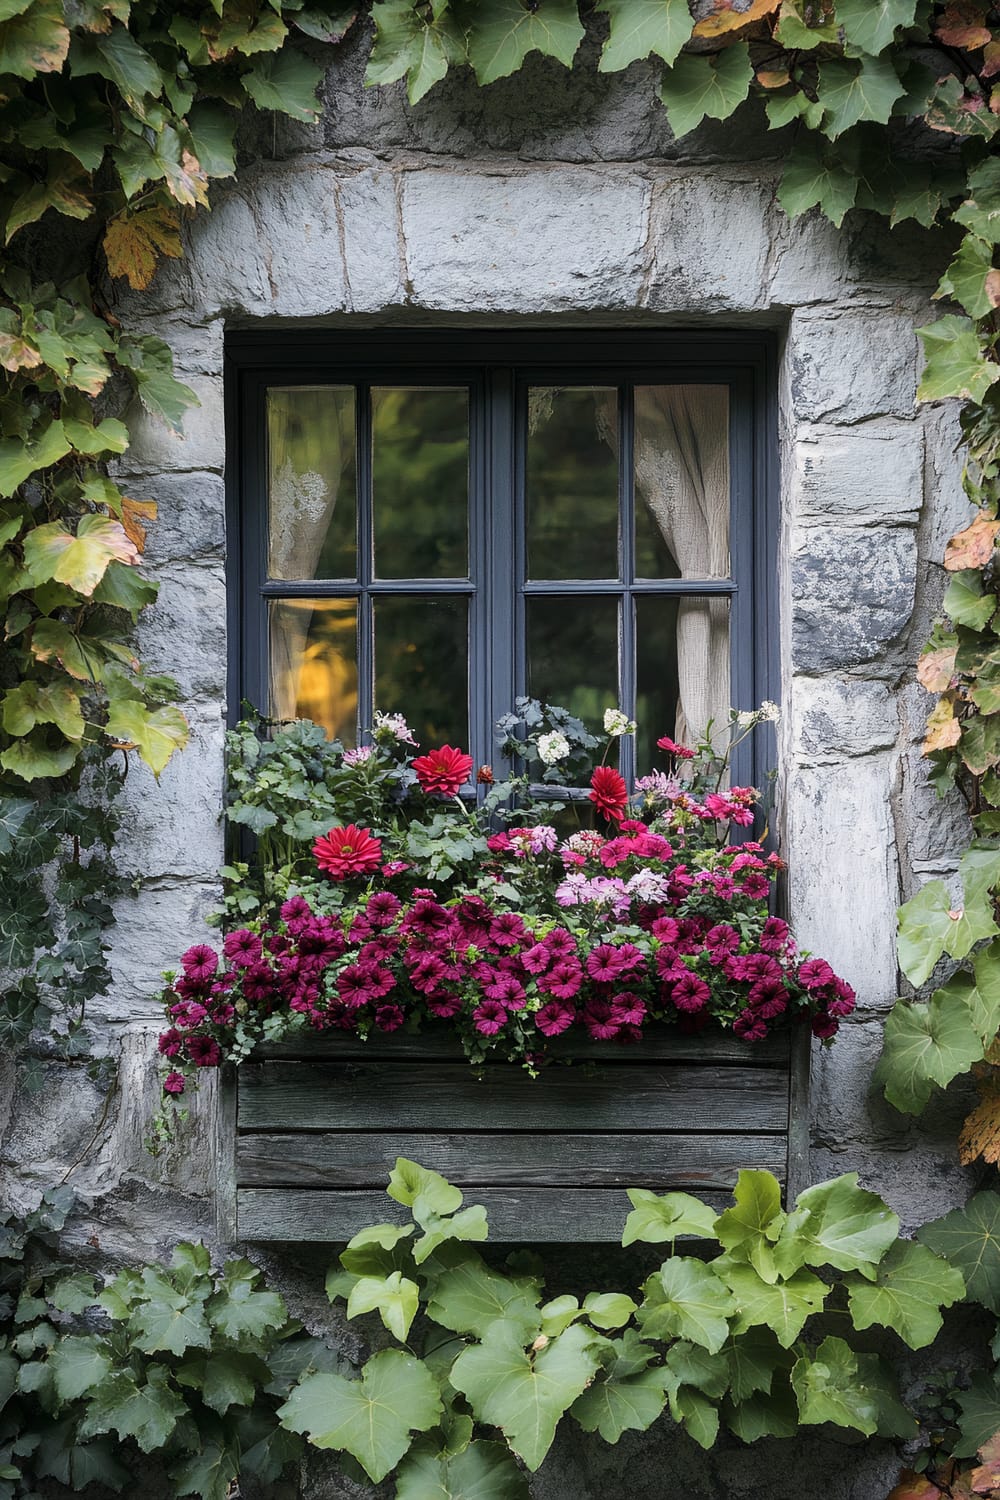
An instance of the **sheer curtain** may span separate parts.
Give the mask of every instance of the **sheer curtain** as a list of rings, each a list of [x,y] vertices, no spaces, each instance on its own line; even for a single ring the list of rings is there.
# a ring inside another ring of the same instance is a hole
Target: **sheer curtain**
[[[637,497],[646,505],[683,578],[723,578],[729,575],[729,502],[730,490],[728,388],[720,386],[636,386],[635,391],[635,480]],[[719,728],[727,722],[730,690],[728,603],[722,599],[681,599],[676,620],[679,694],[674,737],[691,744],[714,718]]]

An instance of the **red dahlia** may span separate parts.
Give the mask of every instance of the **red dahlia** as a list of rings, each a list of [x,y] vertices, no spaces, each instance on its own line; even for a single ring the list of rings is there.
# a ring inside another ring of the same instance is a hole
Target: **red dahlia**
[[[447,796],[454,796],[465,782],[471,770],[473,762],[472,757],[458,749],[446,745],[415,759],[412,764],[422,790]]]
[[[370,830],[352,825],[331,829],[329,833],[317,839],[313,846],[313,853],[319,868],[334,879],[345,879],[352,875],[369,873],[380,866],[382,858],[382,847],[380,841],[372,837]]]
[[[619,820],[626,806],[628,795],[626,784],[620,773],[612,768],[602,766],[595,769],[592,775],[589,799],[602,814],[611,820]]]

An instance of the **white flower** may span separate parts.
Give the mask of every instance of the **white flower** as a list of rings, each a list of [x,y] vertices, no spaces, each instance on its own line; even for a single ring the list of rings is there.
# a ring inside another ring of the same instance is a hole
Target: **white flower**
[[[757,710],[739,711],[736,716],[737,725],[741,728],[748,728],[754,725],[758,720],[759,715]]]
[[[551,765],[567,757],[570,753],[571,748],[568,740],[565,735],[557,731],[553,731],[540,736],[538,742],[538,749],[539,757],[544,765]]]
[[[628,719],[620,708],[607,708],[604,714],[604,729],[609,735],[617,737],[634,733],[637,727],[636,723]]]
[[[759,713],[762,719],[767,722],[776,723],[780,721],[781,715],[780,709],[777,704],[769,700],[762,701]]]
[[[381,731],[401,743],[417,745],[404,716],[400,713],[386,713],[376,710],[374,717],[376,731]]]

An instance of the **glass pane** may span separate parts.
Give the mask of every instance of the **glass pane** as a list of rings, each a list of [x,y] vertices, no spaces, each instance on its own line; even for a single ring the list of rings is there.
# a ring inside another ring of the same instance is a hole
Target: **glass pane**
[[[468,601],[467,597],[384,596],[374,601],[375,674],[375,706],[384,712],[402,712],[418,742],[426,749],[446,744],[468,751]]]
[[[664,734],[693,747],[712,718],[720,731],[727,724],[730,697],[729,602],[725,599],[697,599],[644,597],[636,600],[637,767],[640,776],[655,767],[663,769],[663,757],[655,751],[656,740]]]
[[[268,575],[275,580],[302,580],[356,577],[356,539],[357,517],[354,390],[350,387],[273,387],[267,392],[268,453]]]
[[[619,577],[618,395],[615,388],[562,388],[534,387],[529,390],[526,483],[527,575],[530,579],[603,579]]]
[[[372,474],[374,521],[374,576],[385,579],[460,578],[468,577],[469,395],[466,388],[444,389],[378,388],[372,390]]]
[[[725,578],[730,572],[729,545],[730,482],[729,463],[729,394],[726,386],[640,386],[635,388],[635,537],[636,577],[645,578]]]
[[[532,597],[527,600],[528,695],[563,706],[595,728],[601,723],[606,707],[618,705],[618,602],[617,598],[573,597]]]
[[[357,634],[357,601],[352,599],[285,599],[270,603],[271,714],[278,719],[308,718],[323,726],[329,736],[349,746],[355,745],[358,705]]]

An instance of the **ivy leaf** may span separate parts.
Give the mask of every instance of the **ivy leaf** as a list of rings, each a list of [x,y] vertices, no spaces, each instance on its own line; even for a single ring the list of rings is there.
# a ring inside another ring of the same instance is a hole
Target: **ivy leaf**
[[[780,1185],[772,1173],[758,1170],[740,1170],[734,1194],[735,1205],[721,1214],[717,1220],[716,1231],[720,1243],[738,1258],[748,1260],[764,1280],[772,1283],[777,1280],[778,1273],[775,1267],[772,1240],[778,1238],[775,1232],[770,1239],[765,1231],[777,1220],[783,1220]]]
[[[177,1373],[177,1383],[200,1390],[206,1405],[223,1416],[234,1405],[252,1407],[258,1390],[266,1386],[271,1378],[268,1365],[254,1354],[235,1350],[219,1349],[207,1358],[181,1367]]]
[[[981,404],[993,383],[1000,378],[1000,365],[987,360],[983,354],[978,333],[969,319],[950,314],[916,331],[923,344],[926,363],[917,392],[918,400],[929,401],[958,397]]]
[[[575,0],[541,0],[532,8],[524,6],[517,0],[491,0],[489,7],[462,5],[458,19],[466,27],[468,38],[468,57],[480,85],[489,84],[516,71],[530,52],[539,51],[569,67],[585,34]]]
[[[684,1428],[688,1435],[706,1451],[713,1447],[718,1437],[719,1419],[717,1407],[700,1392],[689,1387],[682,1386],[670,1395],[671,1414]]]
[[[2,720],[5,731],[10,735],[20,737],[26,735],[38,724],[53,724],[70,740],[77,741],[82,739],[85,726],[78,694],[68,684],[55,682],[41,685],[29,679],[7,692],[2,701]]]
[[[753,1443],[764,1437],[795,1437],[799,1431],[798,1406],[786,1377],[771,1392],[759,1392],[738,1403],[727,1401],[724,1408],[728,1427],[744,1442]]]
[[[60,1401],[74,1401],[100,1385],[111,1369],[112,1363],[110,1352],[102,1342],[92,1335],[79,1336],[63,1336],[51,1349],[46,1363],[53,1378],[55,1392]]]
[[[817,1266],[828,1265],[842,1271],[858,1270],[868,1277],[899,1235],[899,1219],[877,1194],[860,1189],[857,1172],[845,1174],[806,1190],[797,1199],[795,1213],[786,1225],[797,1262]]]
[[[790,1362],[786,1365],[788,1358],[769,1327],[756,1326],[731,1339],[722,1351],[728,1362],[729,1387],[734,1400],[739,1402],[747,1400],[758,1392],[770,1393],[775,1372],[790,1367]]]
[[[90,178],[75,160],[55,156],[50,161],[45,182],[35,183],[16,199],[9,211],[6,220],[5,241],[7,245],[19,230],[38,221],[49,208],[64,216],[84,221],[92,214],[94,206],[89,194]]]
[[[817,97],[824,108],[824,132],[834,140],[860,122],[873,121],[884,124],[888,122],[894,103],[906,92],[890,57],[867,59],[863,62],[838,59],[823,62],[820,67]]]
[[[415,1282],[402,1276],[401,1272],[395,1270],[387,1277],[361,1277],[352,1288],[348,1298],[347,1315],[351,1318],[377,1309],[384,1325],[401,1343],[405,1342],[419,1305],[419,1288]]]
[[[187,115],[187,126],[194,154],[207,178],[226,178],[236,173],[234,137],[236,124],[234,116],[215,106],[205,103],[198,103],[191,107]]]
[[[531,1500],[528,1483],[509,1450],[500,1442],[474,1441],[460,1454],[447,1456],[438,1453],[432,1440],[420,1439],[400,1463],[395,1476],[395,1500]]]
[[[151,284],[161,255],[177,258],[183,254],[176,210],[166,205],[157,204],[131,214],[125,213],[110,220],[104,232],[103,246],[111,277],[125,277],[133,289],[144,290]]]
[[[105,734],[123,749],[136,749],[142,759],[158,777],[175,751],[185,747],[189,733],[189,725],[180,710],[170,705],[151,709],[137,699],[115,697],[109,701]]]
[[[159,592],[159,584],[143,577],[135,568],[112,559],[91,597],[94,603],[106,604],[127,611],[135,623],[141,610],[156,600]],[[123,522],[123,528],[129,533]]]
[[[738,1308],[726,1285],[700,1261],[689,1257],[673,1257],[665,1262],[658,1272],[647,1281],[643,1289],[647,1300],[639,1310],[638,1319],[645,1337],[661,1340],[686,1338],[715,1354],[730,1336],[728,1319]]]
[[[305,1434],[314,1447],[349,1452],[361,1465],[376,1484],[394,1468],[410,1445],[412,1431],[425,1431],[436,1423],[443,1409],[435,1381],[421,1361],[400,1351],[388,1350],[375,1355],[364,1367],[361,1380],[352,1381],[332,1372],[307,1376],[293,1391],[278,1413],[279,1421],[291,1431]]]
[[[63,6],[59,0],[37,0],[30,6],[19,6],[0,26],[0,74],[10,74],[30,81],[37,73],[57,73],[62,70],[70,47],[70,33],[65,21]]]
[[[708,1239],[716,1239],[715,1228],[716,1216],[713,1210],[691,1195],[679,1191],[660,1196],[647,1189],[630,1188],[627,1193],[634,1207],[628,1216],[622,1240],[623,1248],[637,1242],[661,1243],[668,1242],[672,1245],[680,1235],[690,1235]]]
[[[869,1436],[874,1435],[878,1427],[878,1404],[861,1380],[857,1357],[843,1340],[829,1335],[818,1348],[813,1358],[803,1354],[793,1367],[791,1379],[798,1401],[801,1422],[811,1424],[830,1422],[840,1426],[856,1429]]]
[[[956,1397],[962,1415],[958,1424],[961,1438],[955,1445],[954,1452],[957,1457],[974,1457],[1000,1430],[1000,1392],[994,1371],[988,1372],[979,1370],[972,1375],[969,1389]]]
[[[0,800],[0,856],[6,856],[10,854],[15,842],[29,817],[35,812],[37,805],[34,799],[5,797]]]
[[[993,1313],[1000,1313],[1000,1193],[986,1191],[975,1194],[963,1208],[955,1210],[918,1230],[917,1239],[944,1258],[964,1276],[968,1298],[979,1302]]]
[[[598,67],[601,72],[619,71],[653,53],[671,66],[692,34],[694,23],[686,0],[600,0],[596,8],[610,17],[610,34],[603,47]]]
[[[722,1274],[735,1299],[737,1316],[732,1330],[737,1335],[760,1325],[770,1328],[783,1348],[788,1348],[798,1336],[808,1317],[822,1308],[829,1288],[811,1272],[801,1269],[786,1279],[774,1285],[764,1282],[751,1266],[736,1263],[725,1268]]]
[[[296,28],[314,39],[329,45],[341,42],[357,18],[358,10],[357,5],[349,4],[331,12],[329,6],[317,7],[308,7],[299,11],[292,16],[292,22]]]
[[[716,59],[693,54],[682,54],[665,75],[660,92],[661,99],[666,107],[671,130],[676,140],[690,132],[706,117],[721,120],[727,119],[747,97],[753,74],[748,48],[744,42],[724,48]]]
[[[859,184],[856,175],[809,134],[803,133],[794,146],[786,164],[778,194],[778,201],[789,216],[793,218],[816,206],[839,229],[846,214],[855,205]]]
[[[440,1174],[405,1158],[397,1158],[386,1189],[388,1196],[403,1205],[412,1209],[414,1217],[419,1223],[430,1216],[442,1216],[454,1213],[463,1203],[463,1194]]]
[[[530,1340],[538,1330],[540,1322],[538,1283],[531,1278],[505,1276],[484,1265],[477,1255],[465,1251],[458,1260],[451,1260],[442,1276],[432,1288],[427,1310],[429,1317],[446,1328],[458,1333],[478,1333],[498,1319]]]
[[[916,10],[917,0],[836,0],[836,20],[843,28],[847,44],[875,58],[892,44],[897,28],[913,26]]]
[[[272,110],[308,123],[314,122],[320,114],[315,94],[324,71],[299,53],[286,49],[276,55],[266,54],[259,59],[250,71],[241,77],[242,87],[250,98],[259,108]]]
[[[165,1367],[151,1364],[148,1368],[146,1384],[139,1385],[131,1374],[124,1371],[112,1371],[96,1390],[88,1403],[87,1412],[80,1426],[81,1438],[115,1430],[121,1438],[134,1438],[143,1452],[150,1452],[164,1445],[187,1410],[185,1403],[169,1386],[169,1374]]]
[[[116,22],[108,32],[98,38],[78,33],[74,36],[69,60],[73,78],[96,74],[116,85],[127,105],[144,119],[146,96],[156,98],[161,92],[163,81],[160,71],[153,59],[137,42],[126,27]]]
[[[178,1292],[161,1276],[156,1276],[154,1292],[150,1299],[138,1305],[132,1313],[131,1326],[135,1335],[134,1341],[137,1348],[147,1353],[167,1352],[181,1356],[190,1348],[208,1348],[211,1344],[211,1331],[205,1319],[201,1302],[193,1300]]]
[[[960,1273],[922,1244],[898,1241],[888,1252],[878,1267],[874,1282],[861,1280],[848,1283],[851,1315],[856,1329],[863,1330],[875,1324],[894,1329],[910,1348],[919,1349],[933,1342],[943,1324],[941,1308],[951,1306],[965,1295],[965,1283]]]
[[[558,1420],[589,1385],[599,1365],[592,1333],[580,1324],[573,1325],[533,1355],[524,1351],[518,1330],[501,1322],[488,1327],[480,1345],[465,1350],[454,1363],[450,1374],[451,1384],[467,1398],[478,1421],[501,1428],[510,1446],[533,1472],[540,1466],[553,1441]]]
[[[637,1305],[630,1296],[620,1293],[591,1293],[586,1296],[582,1311],[593,1326],[603,1330],[620,1328],[626,1324],[636,1310]]]
[[[973,567],[954,572],[943,600],[943,608],[953,623],[977,631],[984,630],[997,611],[997,595],[991,591],[984,591],[981,569]]]
[[[633,1334],[631,1339],[614,1341],[618,1355],[608,1369],[575,1400],[569,1412],[586,1432],[598,1431],[606,1442],[615,1444],[626,1430],[645,1431],[658,1419],[666,1403],[668,1388],[675,1378],[663,1366],[635,1368],[642,1361],[647,1365],[655,1356],[654,1348],[642,1345]]]
[[[775,40],[784,48],[791,50],[811,50],[824,43],[837,43],[839,39],[837,21],[824,22],[814,25],[808,24],[803,13],[803,0],[782,0],[778,26],[775,32]]]
[[[76,535],[67,530],[64,521],[55,521],[36,528],[24,538],[24,561],[35,583],[54,581],[66,584],[85,597],[91,597],[112,558],[130,564],[138,561],[138,554],[120,522],[98,514],[86,514],[79,520]]]
[[[67,438],[61,420],[53,419],[40,430],[34,430],[27,440],[13,438],[0,440],[0,497],[11,497],[18,487],[34,473],[49,468],[70,452],[71,445]]]
[[[887,1100],[903,1113],[919,1113],[934,1091],[934,1084],[944,1088],[956,1077],[967,1072],[983,1055],[983,1042],[976,1030],[969,1009],[955,1004],[955,990],[946,988],[934,993],[927,1005],[898,1001],[886,1020],[882,1056],[875,1071],[874,1082],[882,1088]]]
[[[912,984],[919,986],[925,982],[944,953],[956,958],[964,958],[977,942],[995,935],[996,927],[989,904],[984,898],[967,904],[963,909],[954,909],[948,887],[940,880],[931,880],[899,910],[898,954],[900,966]]]
[[[202,1500],[229,1500],[239,1467],[236,1457],[224,1443],[210,1441],[197,1453],[185,1456],[170,1469],[170,1476],[175,1496],[196,1495]]]
[[[1000,243],[1000,160],[992,156],[972,170],[968,177],[968,198],[954,211],[953,218],[972,232],[991,243]]]
[[[279,1329],[287,1320],[287,1312],[282,1298],[276,1292],[256,1290],[261,1277],[259,1269],[246,1260],[239,1259],[227,1262],[223,1269],[218,1292],[205,1304],[209,1321],[220,1333],[236,1342],[249,1338],[261,1338],[268,1329]]]
[[[0,754],[0,766],[28,782],[44,778],[57,778],[66,774],[75,763],[80,752],[80,743],[66,741],[53,745],[44,731],[35,731],[25,737],[18,739]],[[16,961],[12,960],[14,967],[18,966]]]
[[[987,277],[993,268],[993,246],[972,233],[965,235],[954,257],[941,279],[935,297],[950,297],[959,302],[972,319],[980,319],[992,311],[993,304],[986,287]]]
[[[463,35],[450,11],[439,6],[431,8],[425,13],[414,8],[410,0],[380,0],[371,8],[376,32],[365,76],[366,85],[386,85],[406,75],[409,103],[416,104],[438,82],[445,76],[450,65],[465,61],[465,43]]]
[[[150,414],[162,421],[175,433],[181,434],[184,411],[200,404],[195,392],[174,377],[172,354],[168,346],[161,340],[151,335],[140,339],[121,337],[116,352],[117,363],[128,371],[134,383],[141,404]]]

